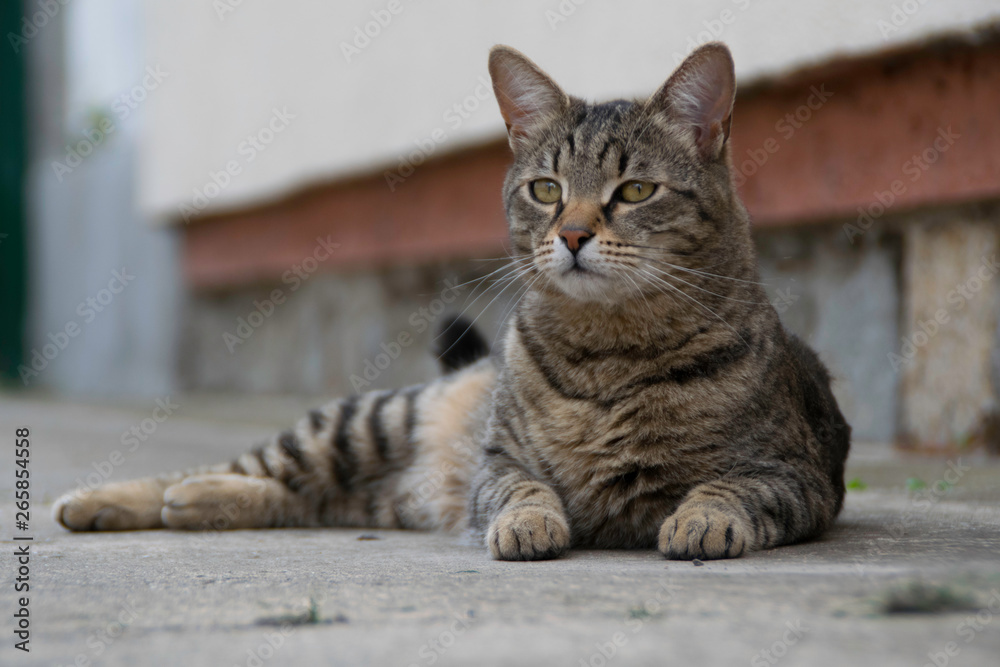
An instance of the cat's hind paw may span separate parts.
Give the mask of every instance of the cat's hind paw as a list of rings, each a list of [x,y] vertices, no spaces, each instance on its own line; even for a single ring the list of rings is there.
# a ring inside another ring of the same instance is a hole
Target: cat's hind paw
[[[65,494],[54,503],[52,516],[59,524],[72,531],[104,531],[137,530],[162,528],[161,513],[163,502],[163,486],[155,480],[136,480],[129,482],[110,484],[91,490],[82,489]]]
[[[270,523],[265,515],[267,485],[272,480],[235,474],[203,474],[187,477],[182,481],[167,488],[163,495],[162,522],[167,528],[193,530],[220,530],[268,527]]]

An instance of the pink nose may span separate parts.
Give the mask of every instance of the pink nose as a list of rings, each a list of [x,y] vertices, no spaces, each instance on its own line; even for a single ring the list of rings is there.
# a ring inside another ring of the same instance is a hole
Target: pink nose
[[[592,233],[588,230],[577,228],[565,228],[559,231],[559,235],[566,244],[569,250],[575,255],[586,241],[592,238]]]

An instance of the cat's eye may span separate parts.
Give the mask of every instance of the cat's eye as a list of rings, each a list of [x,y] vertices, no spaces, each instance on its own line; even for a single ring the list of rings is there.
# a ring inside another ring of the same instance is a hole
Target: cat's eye
[[[621,199],[627,202],[634,203],[643,201],[647,199],[652,195],[656,188],[654,183],[639,181],[628,181],[619,188]]]
[[[549,179],[539,179],[531,183],[531,190],[534,197],[541,203],[550,204],[560,201],[562,193],[560,184],[553,180]]]

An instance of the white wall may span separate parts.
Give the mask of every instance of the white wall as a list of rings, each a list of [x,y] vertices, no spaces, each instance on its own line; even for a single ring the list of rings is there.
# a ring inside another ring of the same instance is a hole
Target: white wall
[[[149,4],[147,63],[169,72],[165,84],[145,105],[149,117],[142,136],[140,201],[149,210],[176,216],[180,204],[197,202],[217,211],[287,194],[305,185],[361,171],[397,167],[398,159],[439,128],[446,134],[435,154],[501,135],[502,125],[492,99],[487,99],[466,119],[446,115],[451,107],[478,92],[489,46],[502,41],[527,52],[574,94],[592,97],[644,95],[660,83],[692,45],[714,37],[728,42],[735,54],[738,75],[743,82],[845,54],[873,51],[945,31],[962,30],[1000,14],[996,0],[725,0],[625,2],[606,0],[518,0],[473,3],[456,0],[359,0],[351,1],[157,0]],[[400,11],[349,63],[340,45],[354,41],[355,32],[392,4]],[[265,128],[275,108],[288,109],[295,117],[264,151],[256,154],[241,141]],[[194,197],[231,161],[241,172],[203,202]]]

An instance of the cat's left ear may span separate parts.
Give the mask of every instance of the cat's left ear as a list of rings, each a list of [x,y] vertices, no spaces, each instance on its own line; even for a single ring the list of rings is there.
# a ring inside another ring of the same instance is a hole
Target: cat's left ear
[[[688,126],[692,131],[695,143],[703,159],[714,160],[719,157],[726,142],[729,138],[736,87],[733,58],[727,46],[719,42],[712,42],[704,45],[693,52],[650,99],[650,103],[661,107],[670,117],[672,121]]]

